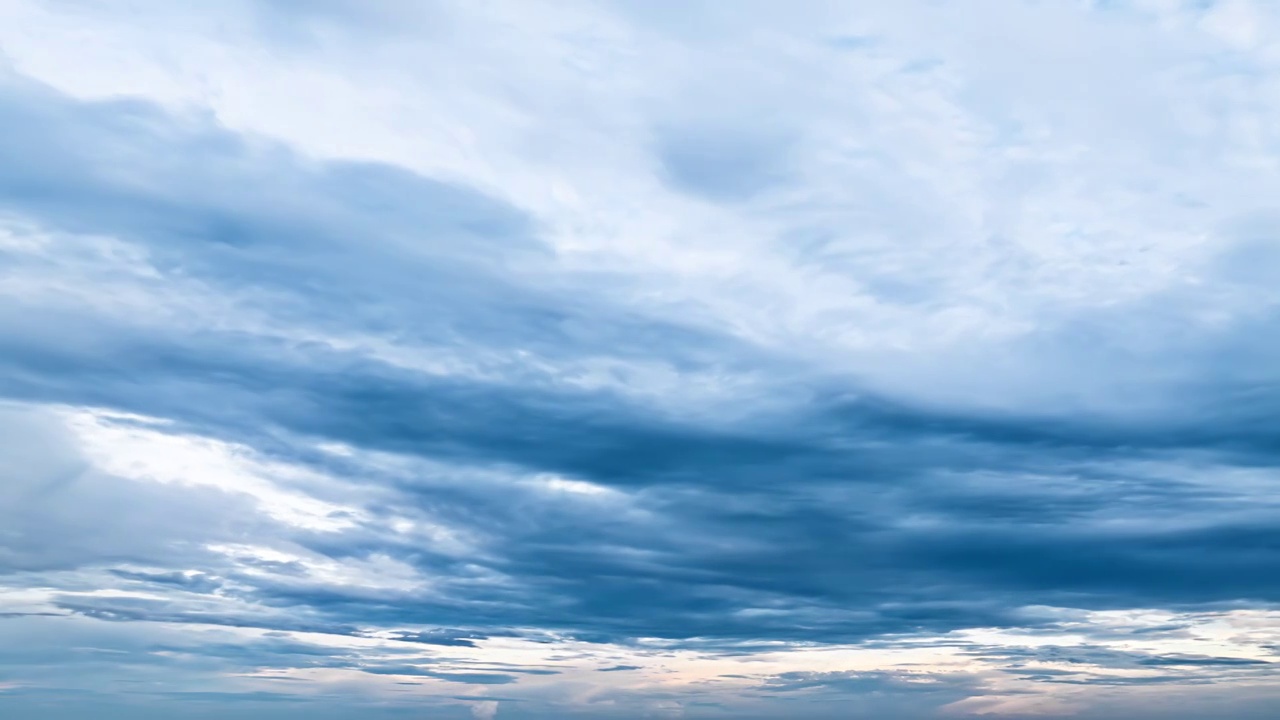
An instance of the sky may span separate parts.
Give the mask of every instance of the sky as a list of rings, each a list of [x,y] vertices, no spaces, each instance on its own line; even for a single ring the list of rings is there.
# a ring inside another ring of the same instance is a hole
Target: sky
[[[735,0],[220,0],[0,0],[0,715],[27,720],[399,719],[1133,719],[1272,718],[1280,700],[1280,90],[1280,4],[1263,0]]]

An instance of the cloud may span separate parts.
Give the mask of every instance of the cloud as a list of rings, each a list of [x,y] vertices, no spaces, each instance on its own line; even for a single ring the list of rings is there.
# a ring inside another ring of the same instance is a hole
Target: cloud
[[[19,1],[0,13],[0,498],[0,659],[26,716],[56,717],[44,699],[63,693],[125,716],[186,705],[215,717],[217,708],[486,717],[651,716],[930,717],[953,711],[1183,717],[1234,687],[1241,718],[1272,699],[1277,530],[1274,482],[1276,252],[1273,54],[1259,29],[1275,21],[1262,5],[1020,3],[961,12],[927,3],[870,3],[863,7],[692,4],[675,14],[646,2],[584,3],[532,12],[524,5],[239,2],[183,12],[148,1],[126,16],[106,4]]]
[[[494,673],[452,673],[432,671],[414,666],[391,666],[387,667],[366,668],[361,671],[372,674],[381,675],[409,676],[434,678],[458,683],[482,685],[499,685],[513,682],[518,678],[514,676]]]
[[[681,190],[716,201],[747,200],[785,181],[785,138],[754,137],[733,127],[671,128],[661,132],[658,153],[669,181]]]

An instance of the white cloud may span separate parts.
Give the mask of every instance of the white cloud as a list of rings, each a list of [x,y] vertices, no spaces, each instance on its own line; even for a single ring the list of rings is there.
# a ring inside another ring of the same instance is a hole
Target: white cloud
[[[173,107],[206,109],[231,128],[266,134],[317,156],[378,159],[491,190],[533,213],[562,253],[562,267],[617,277],[610,290],[630,294],[639,309],[733,332],[777,351],[902,392],[962,398],[994,394],[1030,404],[1039,385],[1077,386],[1088,403],[1107,404],[1107,380],[1038,367],[1021,344],[1087,314],[1187,290],[1222,223],[1277,190],[1274,142],[1257,122],[1276,97],[1271,91],[1251,99],[1230,92],[1232,83],[1255,81],[1204,66],[1210,39],[1189,22],[1157,28],[1122,10],[1087,12],[1077,3],[987,4],[982,12],[891,2],[844,10],[814,4],[778,11],[762,5],[768,30],[754,35],[710,8],[680,20],[620,2],[541,6],[499,4],[396,19],[431,42],[322,24],[324,51],[273,36],[252,3],[225,4],[201,14],[175,14],[152,2],[127,20],[98,6],[61,7],[29,1],[8,4],[6,48],[19,70],[84,98],[135,94]],[[701,123],[731,135],[745,118],[777,123],[795,141],[782,150],[795,170],[783,193],[725,208],[684,195],[665,185],[652,157],[655,129]],[[1241,19],[1246,3],[1220,3],[1202,20],[1208,28],[1259,26]],[[872,37],[865,48],[846,49],[832,43],[844,33]],[[989,377],[980,368],[993,361],[1006,366]]]
[[[65,422],[75,433],[84,453],[100,470],[119,477],[163,483],[211,487],[252,497],[264,513],[280,521],[305,528],[332,531],[351,527],[361,519],[361,509],[324,501],[304,493],[281,488],[281,482],[293,485],[308,484],[315,486],[333,485],[335,481],[304,469],[257,458],[249,448],[206,438],[158,431],[150,427],[120,422],[109,413],[76,410],[66,411]]]

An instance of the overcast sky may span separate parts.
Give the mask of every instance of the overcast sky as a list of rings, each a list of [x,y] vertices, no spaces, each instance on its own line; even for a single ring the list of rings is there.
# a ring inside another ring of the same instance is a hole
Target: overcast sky
[[[1274,718],[1280,694],[1280,4],[1266,0],[546,0],[0,0],[0,716],[27,719],[608,719]]]

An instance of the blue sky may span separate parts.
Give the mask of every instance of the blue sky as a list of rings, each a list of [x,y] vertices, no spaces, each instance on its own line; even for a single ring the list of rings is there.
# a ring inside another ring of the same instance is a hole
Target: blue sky
[[[0,711],[21,718],[717,718],[1271,718],[1280,702],[1280,451],[1274,431],[1280,388],[1280,6],[1259,0],[739,2],[528,2],[0,0]]]

